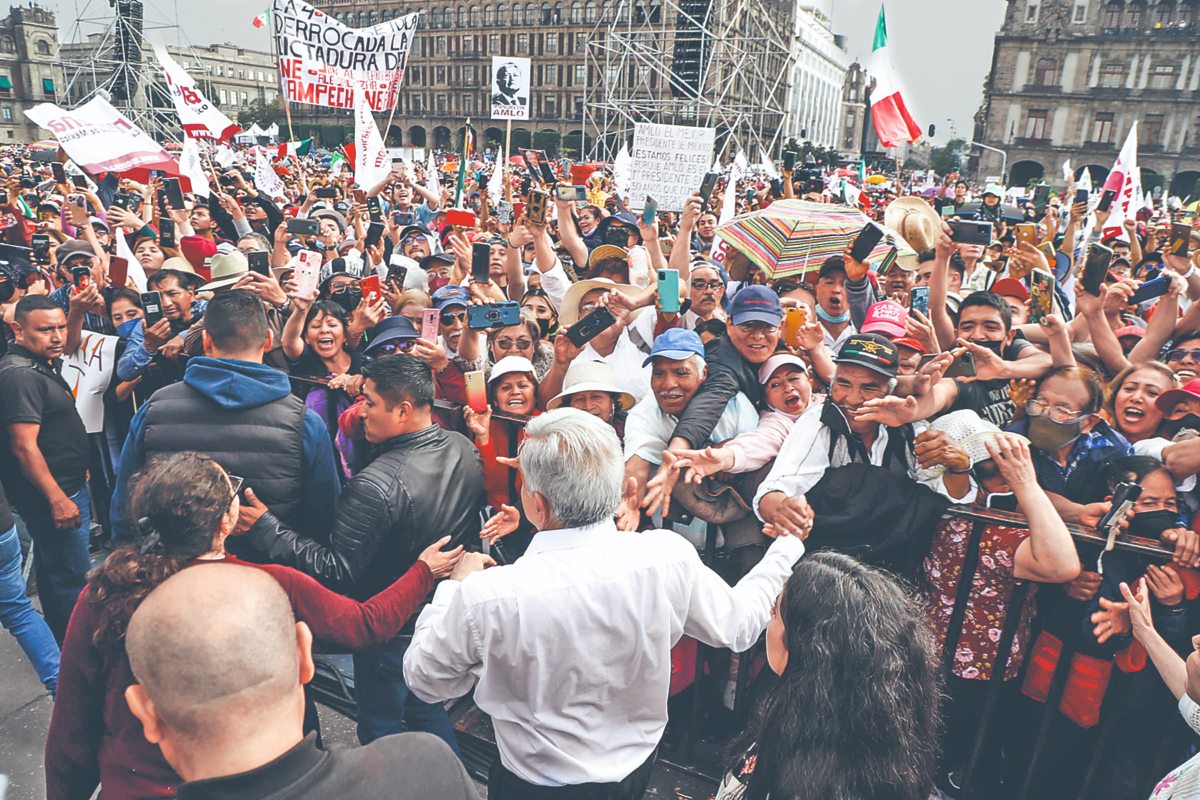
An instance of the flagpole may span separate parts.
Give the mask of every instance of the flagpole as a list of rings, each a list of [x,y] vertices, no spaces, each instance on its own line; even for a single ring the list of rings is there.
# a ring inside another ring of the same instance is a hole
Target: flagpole
[[[276,20],[273,6],[269,11],[271,51],[279,74],[281,97],[284,105],[289,134],[289,141],[295,141],[294,133],[289,100],[278,49],[277,37],[275,31]]]
[[[506,122],[505,147],[501,166],[505,191],[505,199],[511,206],[512,202],[512,190],[511,181],[507,179],[507,164],[508,160],[511,156],[511,143],[512,119],[508,118]]]

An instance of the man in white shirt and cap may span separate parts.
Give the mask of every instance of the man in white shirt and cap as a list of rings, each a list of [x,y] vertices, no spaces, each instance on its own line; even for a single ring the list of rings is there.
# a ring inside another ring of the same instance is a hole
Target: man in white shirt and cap
[[[519,457],[524,513],[538,531],[525,555],[515,563],[463,577],[472,565],[481,570],[483,558],[473,558],[439,587],[432,602],[421,615],[403,664],[406,683],[416,695],[432,703],[474,692],[475,703],[492,717],[500,756],[489,775],[488,799],[577,796],[583,784],[605,798],[642,798],[666,722],[671,648],[685,634],[711,645],[741,651],[752,645],[766,627],[773,603],[805,548],[799,536],[779,536],[756,567],[733,587],[703,565],[694,547],[673,532],[620,533],[612,520],[621,496],[623,469],[620,442],[609,425],[577,409],[557,409],[530,420]]]

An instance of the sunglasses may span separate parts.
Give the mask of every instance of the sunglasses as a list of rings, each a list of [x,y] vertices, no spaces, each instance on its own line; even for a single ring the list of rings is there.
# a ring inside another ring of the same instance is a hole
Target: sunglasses
[[[1186,357],[1190,357],[1193,361],[1200,361],[1200,348],[1194,348],[1190,349],[1178,349],[1169,351],[1166,355],[1166,360],[1169,362],[1182,360]]]
[[[245,479],[239,476],[227,473],[227,477],[232,487],[232,494],[231,501],[239,495],[245,483]]]
[[[440,321],[441,325],[448,326],[452,325],[456,322],[462,322],[468,314],[464,311],[460,312],[442,312],[440,315]]]
[[[377,357],[391,355],[402,353],[409,353],[412,349],[414,344],[414,340],[398,340],[379,345],[371,349],[371,357]]]

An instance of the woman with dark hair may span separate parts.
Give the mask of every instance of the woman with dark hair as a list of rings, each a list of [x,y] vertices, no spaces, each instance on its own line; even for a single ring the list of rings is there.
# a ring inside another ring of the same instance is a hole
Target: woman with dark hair
[[[745,734],[739,760],[717,790],[716,800],[796,800],[800,798],[926,800],[932,792],[937,755],[940,685],[931,635],[920,608],[889,575],[841,553],[821,552],[801,559],[777,601],[766,631],[767,661],[780,679]]]
[[[214,460],[191,451],[155,459],[134,477],[130,497],[131,510],[144,535],[138,544],[118,548],[94,571],[72,615],[63,646],[58,692],[47,738],[45,764],[48,796],[57,800],[90,799],[99,783],[101,800],[171,797],[180,781],[154,744],[147,742],[123,698],[126,687],[135,682],[124,649],[124,632],[135,609],[154,588],[181,569],[216,562],[246,564],[224,551],[225,540],[233,531],[239,518],[241,479],[228,475]],[[412,568],[385,590],[362,603],[334,593],[299,571],[275,564],[247,564],[272,574],[288,594],[298,620],[306,621],[316,640],[337,652],[369,649],[392,639],[423,602],[437,579],[450,573],[462,550],[440,551],[448,536],[426,549]]]

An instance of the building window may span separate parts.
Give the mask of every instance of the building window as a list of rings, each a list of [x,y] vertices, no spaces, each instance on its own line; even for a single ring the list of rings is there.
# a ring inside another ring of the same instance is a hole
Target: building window
[[[582,7],[578,0],[573,0],[570,6],[569,13],[569,22],[572,24],[580,24],[583,18]]]
[[[1130,6],[1127,13],[1124,26],[1126,30],[1134,30],[1140,27],[1141,23],[1142,12],[1140,8],[1136,6]]]
[[[523,24],[523,6],[519,3],[515,3],[512,8],[512,13],[511,17],[513,25]]]
[[[1139,136],[1142,144],[1150,146],[1161,146],[1163,143],[1162,136],[1163,138],[1164,115],[1160,114],[1148,114],[1144,118],[1140,127]]]
[[[1087,0],[1076,0],[1073,10],[1072,18],[1072,22],[1078,24],[1086,21],[1087,11]]]
[[[544,45],[546,54],[558,54],[558,33],[545,33],[545,41]]]
[[[1156,10],[1155,23],[1155,28],[1168,26],[1172,20],[1173,10],[1172,3],[1165,0],[1162,3],[1161,1]]]
[[[12,122],[14,119],[14,112],[12,107],[7,105],[0,108],[0,117],[2,117],[5,122]]]
[[[544,113],[549,116],[557,116],[557,99],[555,95],[546,95],[544,99]]]
[[[13,86],[10,78],[7,76],[0,75],[0,93],[6,94],[11,93]]]
[[[241,99],[241,104],[243,107],[248,105],[249,100],[248,95],[245,91],[240,93]]]
[[[1040,140],[1045,138],[1048,112],[1045,110],[1032,109],[1028,113],[1026,121],[1024,137],[1027,139]]]
[[[1091,143],[1106,144],[1111,143],[1115,114],[1112,112],[1097,112],[1093,119],[1090,141]]]
[[[479,27],[481,24],[481,11],[478,5],[474,5],[470,8],[469,15],[469,19],[471,27]]]
[[[446,108],[447,108],[446,104],[447,98],[445,94],[437,94],[435,101],[436,105],[435,106],[437,114],[445,115],[447,113]]]
[[[229,101],[228,100],[228,94],[227,90],[221,89],[219,93],[220,95],[220,103],[223,105],[227,105]]]
[[[42,84],[44,93],[48,95],[54,95],[55,91],[55,81],[51,78],[42,78]]]
[[[1175,88],[1176,82],[1176,67],[1172,64],[1158,64],[1153,67],[1150,79],[1150,88],[1155,89],[1170,89]]]
[[[1038,21],[1039,6],[1039,2],[1033,1],[1035,2],[1029,2],[1026,7],[1025,18],[1025,23],[1034,23]]]
[[[466,94],[462,96],[462,105],[463,113],[469,115],[474,113],[474,100],[475,98],[473,94]]]
[[[598,9],[595,0],[587,0],[585,7],[584,19],[585,23],[595,23],[597,20],[597,13]]]
[[[518,54],[527,54],[529,51],[529,38],[527,33],[519,33],[517,36],[516,48]]]
[[[38,55],[47,56],[51,55],[51,48],[49,42],[45,40],[40,39],[35,42],[35,51]]]
[[[471,55],[473,52],[473,37],[468,35],[464,35],[461,40],[462,44],[461,52],[466,55]]]
[[[586,84],[587,76],[587,72],[586,65],[582,64],[576,64],[574,67],[574,85],[582,85]]]
[[[501,38],[499,34],[490,34],[488,41],[489,55],[501,55]]]
[[[496,21],[496,16],[495,9],[489,5],[484,7],[483,16],[483,22],[485,26],[493,26]]]
[[[446,83],[446,66],[435,66],[435,84],[441,85]]]
[[[1103,29],[1116,29],[1120,27],[1122,8],[1120,4],[1115,2],[1111,2],[1105,9],[1103,25]]]
[[[1125,65],[1120,63],[1110,63],[1104,66],[1101,78],[1101,88],[1119,88],[1124,86],[1125,80]]]
[[[445,55],[446,47],[446,37],[442,36],[437,36],[434,41],[434,51],[435,55]]]
[[[1036,62],[1035,73],[1035,85],[1045,87],[1058,86],[1058,64],[1056,59],[1050,58],[1041,58]]]

